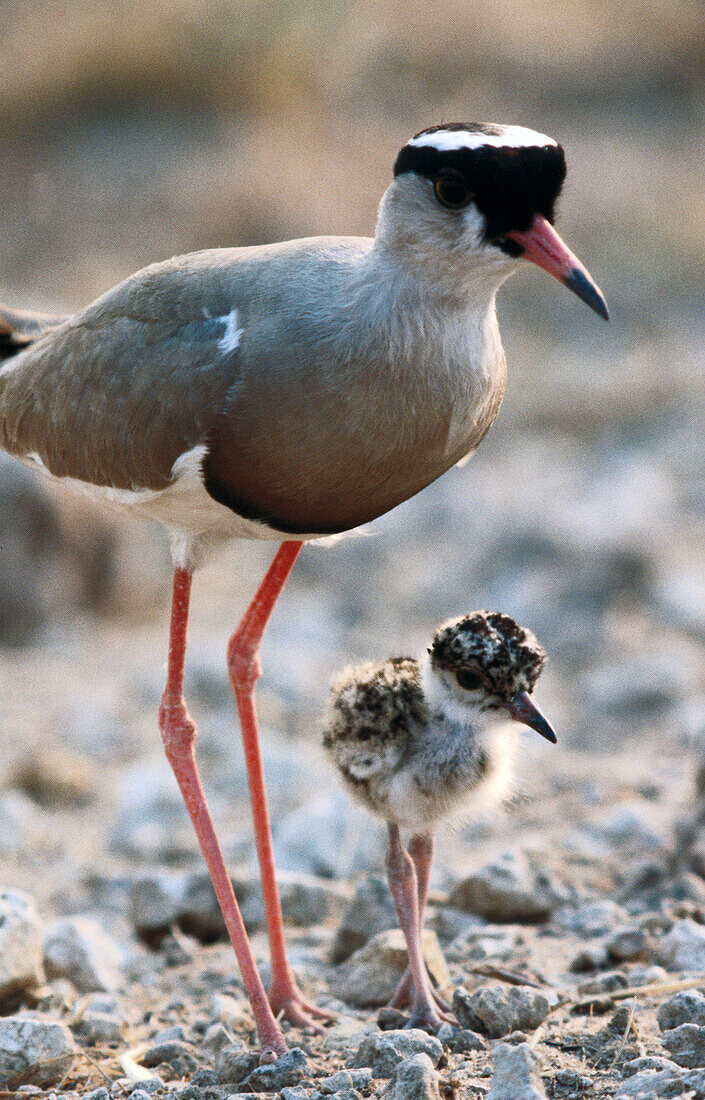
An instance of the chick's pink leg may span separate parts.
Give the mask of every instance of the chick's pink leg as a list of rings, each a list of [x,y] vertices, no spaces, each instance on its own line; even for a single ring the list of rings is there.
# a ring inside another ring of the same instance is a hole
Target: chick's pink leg
[[[270,1061],[286,1052],[286,1044],[272,1011],[260,978],[210,815],[195,759],[196,728],[187,711],[183,694],[184,668],[191,576],[187,570],[176,569],[174,575],[167,681],[159,712],[159,723],[167,758],[173,770],[197,835],[225,921],[252,1008],[261,1045],[263,1061]]]
[[[417,880],[417,891],[419,922],[419,934],[422,935],[425,910],[428,896],[435,843],[433,834],[416,834],[409,840],[408,851],[414,864]],[[411,968],[409,967],[402,978],[390,1002],[390,1007],[401,1008],[411,1000],[413,984]],[[437,1007],[444,1013],[450,1013],[450,1006],[431,985],[431,995]]]
[[[418,884],[413,860],[402,844],[397,826],[390,824],[388,828],[389,837],[386,858],[387,876],[402,930],[406,940],[409,957],[412,985],[412,1011],[408,1026],[435,1029],[444,1021],[445,1016],[441,1014],[435,1004],[421,949]]]
[[[271,978],[269,997],[272,1010],[296,1026],[320,1028],[315,1019],[330,1020],[334,1018],[305,999],[299,990],[287,959],[280,899],[276,881],[270,820],[265,787],[255,703],[255,688],[262,671],[260,659],[260,645],[274,606],[289,576],[303,544],[298,541],[283,542],[240,624],[230,640],[228,648],[228,668],[238,710],[250,791],[256,844],[261,876],[264,903],[271,955]]]

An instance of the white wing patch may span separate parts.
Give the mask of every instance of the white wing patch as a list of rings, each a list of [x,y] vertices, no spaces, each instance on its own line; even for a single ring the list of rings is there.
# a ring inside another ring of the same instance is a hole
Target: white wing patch
[[[478,131],[460,130],[439,130],[432,133],[422,134],[410,140],[409,145],[420,147],[432,147],[442,152],[463,149],[472,150],[488,146],[499,148],[512,148],[557,146],[557,142],[549,136],[518,125],[496,126],[499,132],[495,134],[486,134]]]
[[[224,324],[224,333],[218,344],[219,348],[225,355],[237,349],[240,343],[244,330],[238,327],[238,313],[237,309],[233,309],[230,313],[214,319],[219,323]]]

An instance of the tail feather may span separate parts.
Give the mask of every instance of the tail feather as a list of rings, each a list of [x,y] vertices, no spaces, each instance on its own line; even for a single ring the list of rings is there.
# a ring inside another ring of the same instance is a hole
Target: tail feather
[[[66,320],[67,316],[40,313],[13,309],[0,304],[0,362],[17,354],[40,337]]]

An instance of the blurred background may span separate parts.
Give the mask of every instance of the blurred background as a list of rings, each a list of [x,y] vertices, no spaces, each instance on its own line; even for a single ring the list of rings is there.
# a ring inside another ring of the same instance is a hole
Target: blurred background
[[[557,751],[528,740],[520,757],[517,799],[495,830],[565,830],[569,821],[616,814],[666,833],[679,806],[688,800],[704,722],[705,565],[703,223],[705,19],[697,0],[539,0],[534,3],[398,0],[82,0],[5,0],[0,6],[0,298],[15,305],[57,310],[79,308],[135,269],[179,252],[323,233],[370,235],[397,150],[416,130],[444,120],[517,122],[554,135],[565,147],[570,172],[557,219],[561,233],[603,288],[613,317],[607,326],[560,286],[529,266],[502,290],[498,307],[509,367],[507,395],[499,419],[474,459],[356,537],[304,551],[266,637],[260,705],[281,862],[292,867],[306,860],[295,844],[313,819],[330,838],[346,813],[326,771],[311,783],[320,711],[331,672],[348,660],[419,651],[441,618],[483,606],[505,610],[536,631],[552,658],[537,694],[560,735]],[[166,539],[156,528],[126,525],[54,490],[8,459],[2,459],[0,482],[0,844],[16,885],[61,854],[72,875],[102,858],[184,860],[194,853],[163,764],[156,715],[164,674],[170,579]],[[194,587],[187,694],[201,730],[200,754],[231,856],[247,856],[250,824],[232,806],[244,797],[243,771],[224,658],[226,642],[271,556],[271,547],[242,544],[203,570]],[[350,846],[330,864],[326,873],[356,869]]]

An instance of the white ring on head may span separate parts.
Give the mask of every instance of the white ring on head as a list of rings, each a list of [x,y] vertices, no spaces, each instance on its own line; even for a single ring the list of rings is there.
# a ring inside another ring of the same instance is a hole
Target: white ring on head
[[[449,151],[463,149],[476,149],[486,146],[500,148],[544,147],[548,146],[557,147],[557,142],[549,136],[518,125],[497,126],[500,132],[496,134],[486,134],[478,131],[462,130],[440,130],[430,133],[423,133],[409,141],[408,145],[419,147],[432,147],[439,151]]]

